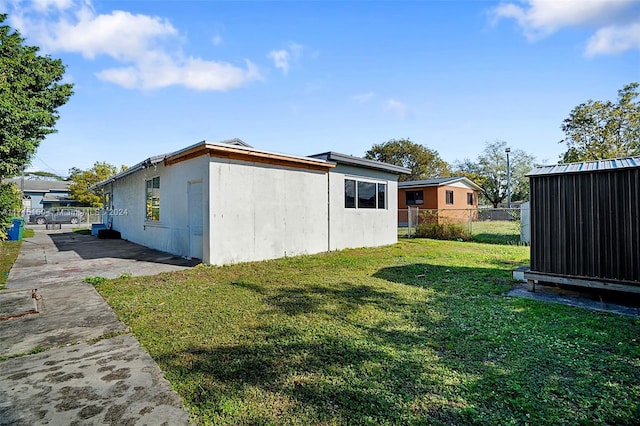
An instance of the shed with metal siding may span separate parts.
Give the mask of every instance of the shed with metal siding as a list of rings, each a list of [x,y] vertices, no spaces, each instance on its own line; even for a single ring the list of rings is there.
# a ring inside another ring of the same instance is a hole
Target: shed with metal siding
[[[531,271],[525,275],[533,290],[538,281],[640,293],[640,156],[624,158],[539,167],[529,172],[531,209]]]

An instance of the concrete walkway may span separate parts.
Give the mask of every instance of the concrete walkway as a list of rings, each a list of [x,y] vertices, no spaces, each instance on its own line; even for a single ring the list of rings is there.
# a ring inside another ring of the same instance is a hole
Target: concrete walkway
[[[74,233],[69,230],[47,231],[37,230],[35,237],[24,240],[18,258],[9,275],[6,289],[0,292],[0,357],[14,357],[0,362],[0,425],[76,424],[81,425],[105,424],[118,425],[183,425],[188,424],[188,414],[181,406],[180,397],[172,390],[155,362],[142,348],[92,286],[81,281],[88,276],[117,277],[124,273],[137,276],[184,269],[195,263],[120,240],[100,240],[95,237]],[[36,288],[40,297],[38,314],[30,312],[34,307],[31,292]]]

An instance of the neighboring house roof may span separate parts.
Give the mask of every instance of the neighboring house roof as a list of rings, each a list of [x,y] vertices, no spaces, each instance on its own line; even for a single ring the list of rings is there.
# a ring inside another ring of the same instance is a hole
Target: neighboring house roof
[[[67,192],[70,182],[66,181],[48,180],[39,180],[23,179],[19,177],[6,180],[15,184],[24,192],[34,192],[47,193],[52,191],[61,192]]]
[[[410,174],[411,170],[407,168],[385,163],[348,155],[342,154],[331,151],[310,156],[308,157],[322,159],[340,164],[350,165],[389,172],[395,174]]]
[[[623,158],[589,161],[554,165],[540,166],[535,168],[529,172],[526,176],[554,175],[571,173],[592,172],[623,169],[640,167],[640,156],[632,156]]]
[[[405,181],[398,183],[398,189],[407,189],[427,187],[442,186],[448,186],[452,185],[456,183],[461,183],[465,184],[471,188],[475,190],[481,190],[480,186],[468,178],[463,176],[459,176],[455,177],[435,178],[423,180]]]

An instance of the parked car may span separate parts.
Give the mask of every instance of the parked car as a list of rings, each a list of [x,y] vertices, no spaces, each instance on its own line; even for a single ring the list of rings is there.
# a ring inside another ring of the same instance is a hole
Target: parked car
[[[42,224],[49,223],[67,223],[76,224],[82,221],[84,214],[81,210],[75,209],[58,209],[54,210],[48,210],[29,215],[29,222],[32,223]]]

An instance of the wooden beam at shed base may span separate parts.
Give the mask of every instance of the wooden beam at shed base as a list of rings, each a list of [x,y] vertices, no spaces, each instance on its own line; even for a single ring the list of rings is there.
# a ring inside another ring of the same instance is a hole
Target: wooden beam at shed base
[[[591,288],[629,293],[640,294],[640,283],[630,283],[603,281],[588,279],[574,277],[558,276],[532,271],[523,273],[527,283],[528,291],[535,292],[535,286],[544,282],[571,286]]]

